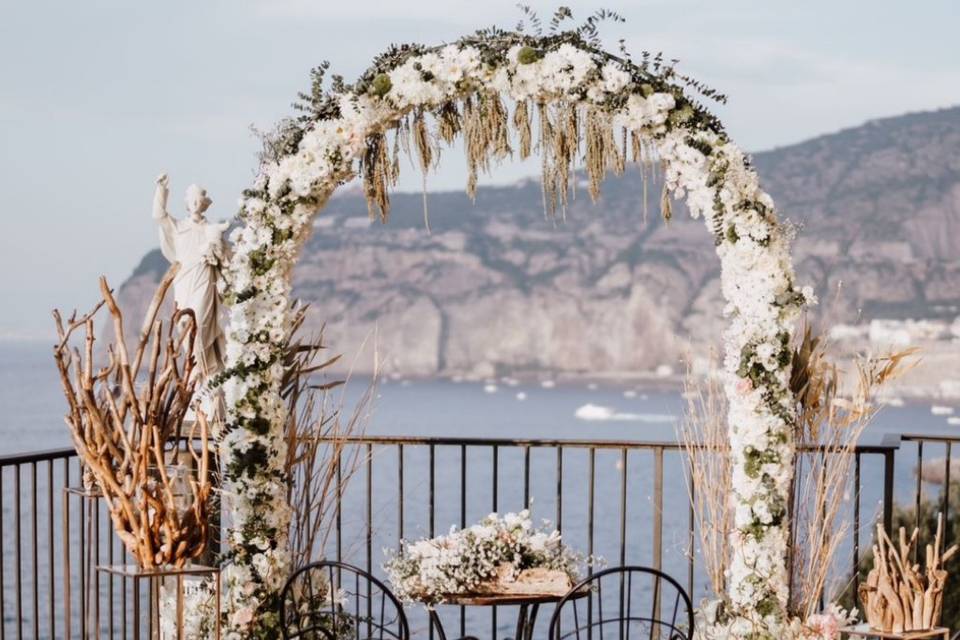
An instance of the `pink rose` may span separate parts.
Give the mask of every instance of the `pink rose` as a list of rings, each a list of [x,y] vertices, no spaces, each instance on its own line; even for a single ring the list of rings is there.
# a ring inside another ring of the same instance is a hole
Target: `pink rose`
[[[813,633],[813,635],[823,640],[837,640],[839,637],[839,623],[835,616],[828,614],[814,614],[808,619],[807,625]]]

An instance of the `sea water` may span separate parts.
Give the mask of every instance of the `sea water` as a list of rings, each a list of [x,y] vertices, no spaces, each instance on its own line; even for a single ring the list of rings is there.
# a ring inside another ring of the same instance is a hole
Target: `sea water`
[[[674,441],[677,422],[687,405],[679,391],[650,391],[623,384],[552,383],[546,379],[524,382],[511,379],[479,382],[456,382],[448,380],[403,380],[384,378],[379,381],[366,430],[369,435],[393,435],[575,439],[600,439]],[[0,342],[0,455],[71,446],[64,419],[66,404],[52,355],[52,346],[37,342]],[[901,407],[885,407],[874,420],[863,438],[865,443],[879,442],[885,434],[900,433],[938,434],[960,432],[944,415],[934,415],[926,403],[910,403]],[[347,407],[369,388],[369,378],[354,378],[340,391]]]
[[[557,439],[673,442],[687,402],[678,391],[655,391],[622,384],[552,382],[546,378],[524,382],[508,378],[483,381],[381,379],[377,384],[365,430],[368,435],[393,435],[520,439]],[[626,563],[652,564],[655,495],[652,451],[630,452],[625,469],[621,450],[598,450],[592,462],[586,449],[569,449],[563,454],[563,512],[565,540],[579,550],[588,551],[587,522],[594,523],[593,551],[617,565],[623,524],[627,539]],[[0,456],[70,446],[70,440],[63,419],[66,406],[49,345],[34,343],[0,343]],[[344,496],[342,550],[346,559],[362,566],[366,563],[366,517],[373,519],[369,562],[378,575],[386,547],[395,547],[398,534],[397,486],[398,466],[395,449],[385,449],[372,460],[370,481],[363,471],[349,483]],[[471,524],[493,508],[490,451],[486,448],[437,447],[434,462],[434,533],[444,533],[452,525]],[[677,453],[665,453],[662,504],[662,567],[685,582],[690,541],[683,459]],[[415,538],[430,534],[428,505],[430,464],[425,447],[408,447],[405,453],[404,537]],[[934,415],[927,403],[883,408],[865,433],[863,443],[877,444],[889,433],[950,434],[958,430],[942,415]],[[551,449],[531,450],[528,492],[536,519],[557,517],[556,452]],[[499,510],[520,510],[525,504],[524,462],[520,450],[504,446],[499,457]],[[883,458],[873,454],[862,459],[861,544],[868,543],[870,525],[881,510]],[[907,444],[896,453],[895,492],[900,504],[913,504],[916,488],[916,446]],[[357,377],[335,392],[348,410],[370,388],[371,380]],[[4,568],[4,600],[14,602],[14,566]],[[41,591],[46,588],[46,543],[41,535],[38,565]],[[468,612],[467,630],[482,631],[489,623],[481,612]],[[698,597],[706,594],[706,578],[698,560],[694,591]],[[3,503],[3,518],[8,530],[14,518],[10,499]],[[459,625],[457,610],[445,612],[449,633]],[[943,449],[931,444],[925,451],[926,460],[943,455]],[[512,614],[504,612],[497,624],[508,634]],[[469,460],[468,486],[461,487],[464,454]],[[590,505],[591,468],[596,495],[592,514]],[[30,557],[29,528],[20,547]],[[627,490],[625,515],[620,512],[621,489]],[[840,552],[842,558],[849,557],[849,542]],[[932,496],[939,488],[926,486],[925,491]]]

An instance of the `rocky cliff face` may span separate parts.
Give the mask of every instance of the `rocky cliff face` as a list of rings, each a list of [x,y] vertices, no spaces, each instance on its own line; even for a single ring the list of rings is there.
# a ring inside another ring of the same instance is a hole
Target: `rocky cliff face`
[[[583,188],[562,220],[544,219],[537,182],[479,189],[475,204],[461,193],[435,193],[428,196],[432,233],[425,232],[420,194],[395,194],[389,224],[368,223],[363,197],[350,193],[337,196],[322,213],[295,273],[295,294],[312,305],[310,322],[315,329],[326,323],[326,341],[349,356],[375,331],[386,369],[405,375],[496,375],[540,372],[606,375],[674,366],[690,350],[700,354],[719,344],[720,319],[719,268],[711,238],[701,224],[678,211],[669,225],[661,222],[657,205],[658,184],[649,184],[649,207],[644,207],[642,175],[635,170],[605,183],[602,200],[593,205]],[[795,259],[801,282],[813,284],[823,301],[817,313],[831,322],[855,322],[869,318],[955,317],[960,309],[960,108],[877,121],[782,149],[756,154],[755,164],[782,217],[797,227]],[[149,254],[120,292],[126,306],[142,309],[165,261],[156,252]],[[356,364],[361,372],[373,361],[366,357]]]

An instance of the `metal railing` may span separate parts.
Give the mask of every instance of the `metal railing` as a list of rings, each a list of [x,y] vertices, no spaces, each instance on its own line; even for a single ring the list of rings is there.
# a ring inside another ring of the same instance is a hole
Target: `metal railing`
[[[680,445],[666,442],[368,436],[349,439],[345,446],[359,448],[361,465],[350,478],[338,473],[334,534],[318,553],[379,572],[387,550],[396,549],[401,539],[435,535],[451,524],[464,527],[492,511],[514,511],[530,506],[535,517],[551,519],[572,547],[603,557],[611,564],[646,564],[678,577],[695,599],[706,593],[706,579],[699,556],[694,508],[686,484],[687,456]],[[63,493],[80,482],[80,465],[72,448],[0,457],[0,619],[0,638],[130,637],[133,624],[149,623],[132,619],[132,586],[123,579],[91,574],[96,564],[132,562],[117,539],[100,501]],[[913,479],[912,459],[920,470],[934,455],[947,459],[942,509],[949,514],[949,460],[959,438],[910,435],[856,448],[848,517],[854,524],[847,547],[854,576],[869,545],[869,526],[879,517],[889,526],[894,521],[894,499],[901,505],[920,505],[925,489],[922,479]],[[448,629],[475,630],[489,624],[491,638],[509,634],[512,619],[493,608],[485,622],[476,610],[442,611]],[[426,617],[412,611],[410,622],[426,636]]]

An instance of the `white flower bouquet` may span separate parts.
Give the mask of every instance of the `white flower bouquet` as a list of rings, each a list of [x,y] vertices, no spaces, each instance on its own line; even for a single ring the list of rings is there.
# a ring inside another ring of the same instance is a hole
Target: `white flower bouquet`
[[[562,545],[560,532],[546,525],[540,528],[534,527],[528,510],[501,516],[493,512],[476,525],[460,530],[453,527],[447,535],[412,542],[403,542],[400,551],[391,553],[384,567],[396,595],[405,602],[419,602],[431,606],[453,595],[504,595],[511,594],[562,595],[570,589],[579,576],[579,567],[593,562]]]

